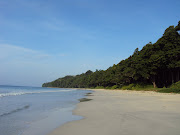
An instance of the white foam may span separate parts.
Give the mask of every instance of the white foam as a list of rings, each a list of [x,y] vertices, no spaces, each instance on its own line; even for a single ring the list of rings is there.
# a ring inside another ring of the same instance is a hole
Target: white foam
[[[54,91],[50,90],[52,91],[35,91],[31,92],[33,91],[29,92],[17,92],[5,93],[1,93],[0,96],[1,97],[11,96],[15,96],[27,94],[32,94],[45,93],[59,92],[63,92],[76,91],[74,90],[52,90]]]

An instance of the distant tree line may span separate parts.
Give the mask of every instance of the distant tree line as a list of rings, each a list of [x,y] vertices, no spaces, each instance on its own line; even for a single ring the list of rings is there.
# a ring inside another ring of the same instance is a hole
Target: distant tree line
[[[168,27],[165,31],[163,35],[156,43],[152,44],[151,42],[145,45],[140,52],[137,47],[133,54],[128,58],[122,61],[116,65],[115,64],[111,67],[106,70],[97,70],[93,72],[89,70],[85,73],[79,75],[73,76],[67,76],[48,83],[45,83],[41,86],[45,87],[49,87],[72,88],[93,88],[99,86],[107,87],[111,87],[115,85],[119,87],[133,83],[142,84],[151,84],[155,87],[167,87],[176,82],[180,80],[180,33],[179,35],[180,27],[180,20],[176,27],[172,26]]]

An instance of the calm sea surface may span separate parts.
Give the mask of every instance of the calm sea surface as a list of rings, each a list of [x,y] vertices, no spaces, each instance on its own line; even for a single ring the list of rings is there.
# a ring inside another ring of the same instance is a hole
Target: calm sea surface
[[[46,135],[54,129],[63,124],[69,121],[81,119],[83,117],[79,116],[72,115],[72,111],[75,107],[78,102],[78,99],[83,98],[85,94],[92,91],[73,89],[51,88],[32,87],[10,86],[0,86],[0,135]]]

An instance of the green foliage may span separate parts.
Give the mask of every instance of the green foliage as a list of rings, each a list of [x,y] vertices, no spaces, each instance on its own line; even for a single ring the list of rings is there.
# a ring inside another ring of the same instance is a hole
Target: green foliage
[[[112,89],[110,88],[112,87],[108,86],[104,89]]]
[[[177,82],[172,84],[170,88],[173,89],[180,89],[180,81]]]
[[[177,26],[175,28],[176,31],[179,31],[180,29],[180,21],[179,21]]]
[[[152,89],[153,87],[153,85],[150,85],[141,83],[135,84],[134,83],[124,86],[123,85],[121,89],[126,90],[141,90]]]
[[[165,93],[180,93],[180,81],[179,81],[175,83],[174,83],[168,88],[162,88],[157,90],[158,92]]]
[[[104,87],[102,86],[96,86],[95,89],[104,89]]]
[[[175,26],[171,26],[165,30],[164,35],[165,36],[169,34],[173,31],[175,30],[174,27]]]
[[[128,84],[130,85],[124,86],[120,89],[127,90],[131,90],[137,85],[133,84]]]
[[[120,88],[116,85],[115,85],[110,88],[112,89],[116,89]]]
[[[131,89],[136,90],[153,90],[153,88],[154,90],[153,85],[149,85],[141,84],[137,84]]]
[[[139,54],[139,50],[140,49],[136,48],[133,54],[134,55],[138,55]]]
[[[73,88],[93,88],[104,89],[102,88],[111,89],[116,89],[118,88],[132,90],[138,90],[145,89],[147,90],[152,89],[153,85],[159,87],[159,88],[168,87],[173,83],[180,80],[180,34],[176,31],[180,30],[180,22],[176,27],[172,26],[166,29],[163,35],[157,42],[153,44],[150,42],[143,47],[140,51],[137,47],[133,54],[128,58],[119,62],[116,66],[115,64],[106,70],[97,70],[93,72],[89,70],[85,73],[79,75],[73,76],[67,76],[48,83],[44,83],[42,87],[50,87]],[[179,88],[178,84],[173,84],[171,87],[174,89]]]
[[[160,88],[162,89],[158,89],[157,92],[164,93],[180,93],[180,89],[176,89],[166,88]]]

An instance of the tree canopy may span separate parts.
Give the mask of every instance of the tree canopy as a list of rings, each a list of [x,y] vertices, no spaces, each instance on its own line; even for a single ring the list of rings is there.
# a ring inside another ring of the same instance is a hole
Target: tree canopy
[[[106,70],[97,70],[93,73],[90,69],[85,73],[79,75],[73,76],[67,76],[48,83],[44,83],[42,87],[50,87],[73,88],[87,88],[100,86],[107,87],[111,87],[115,85],[121,87],[124,85],[128,85],[132,83],[136,83],[153,84],[154,87],[167,87],[176,82],[180,80],[180,35],[178,32],[180,29],[180,20],[176,27],[172,26],[168,27],[165,31],[163,35],[156,43],[152,44],[151,42],[145,45],[140,51],[137,47],[133,54],[128,58],[119,62],[119,63],[110,67]]]

